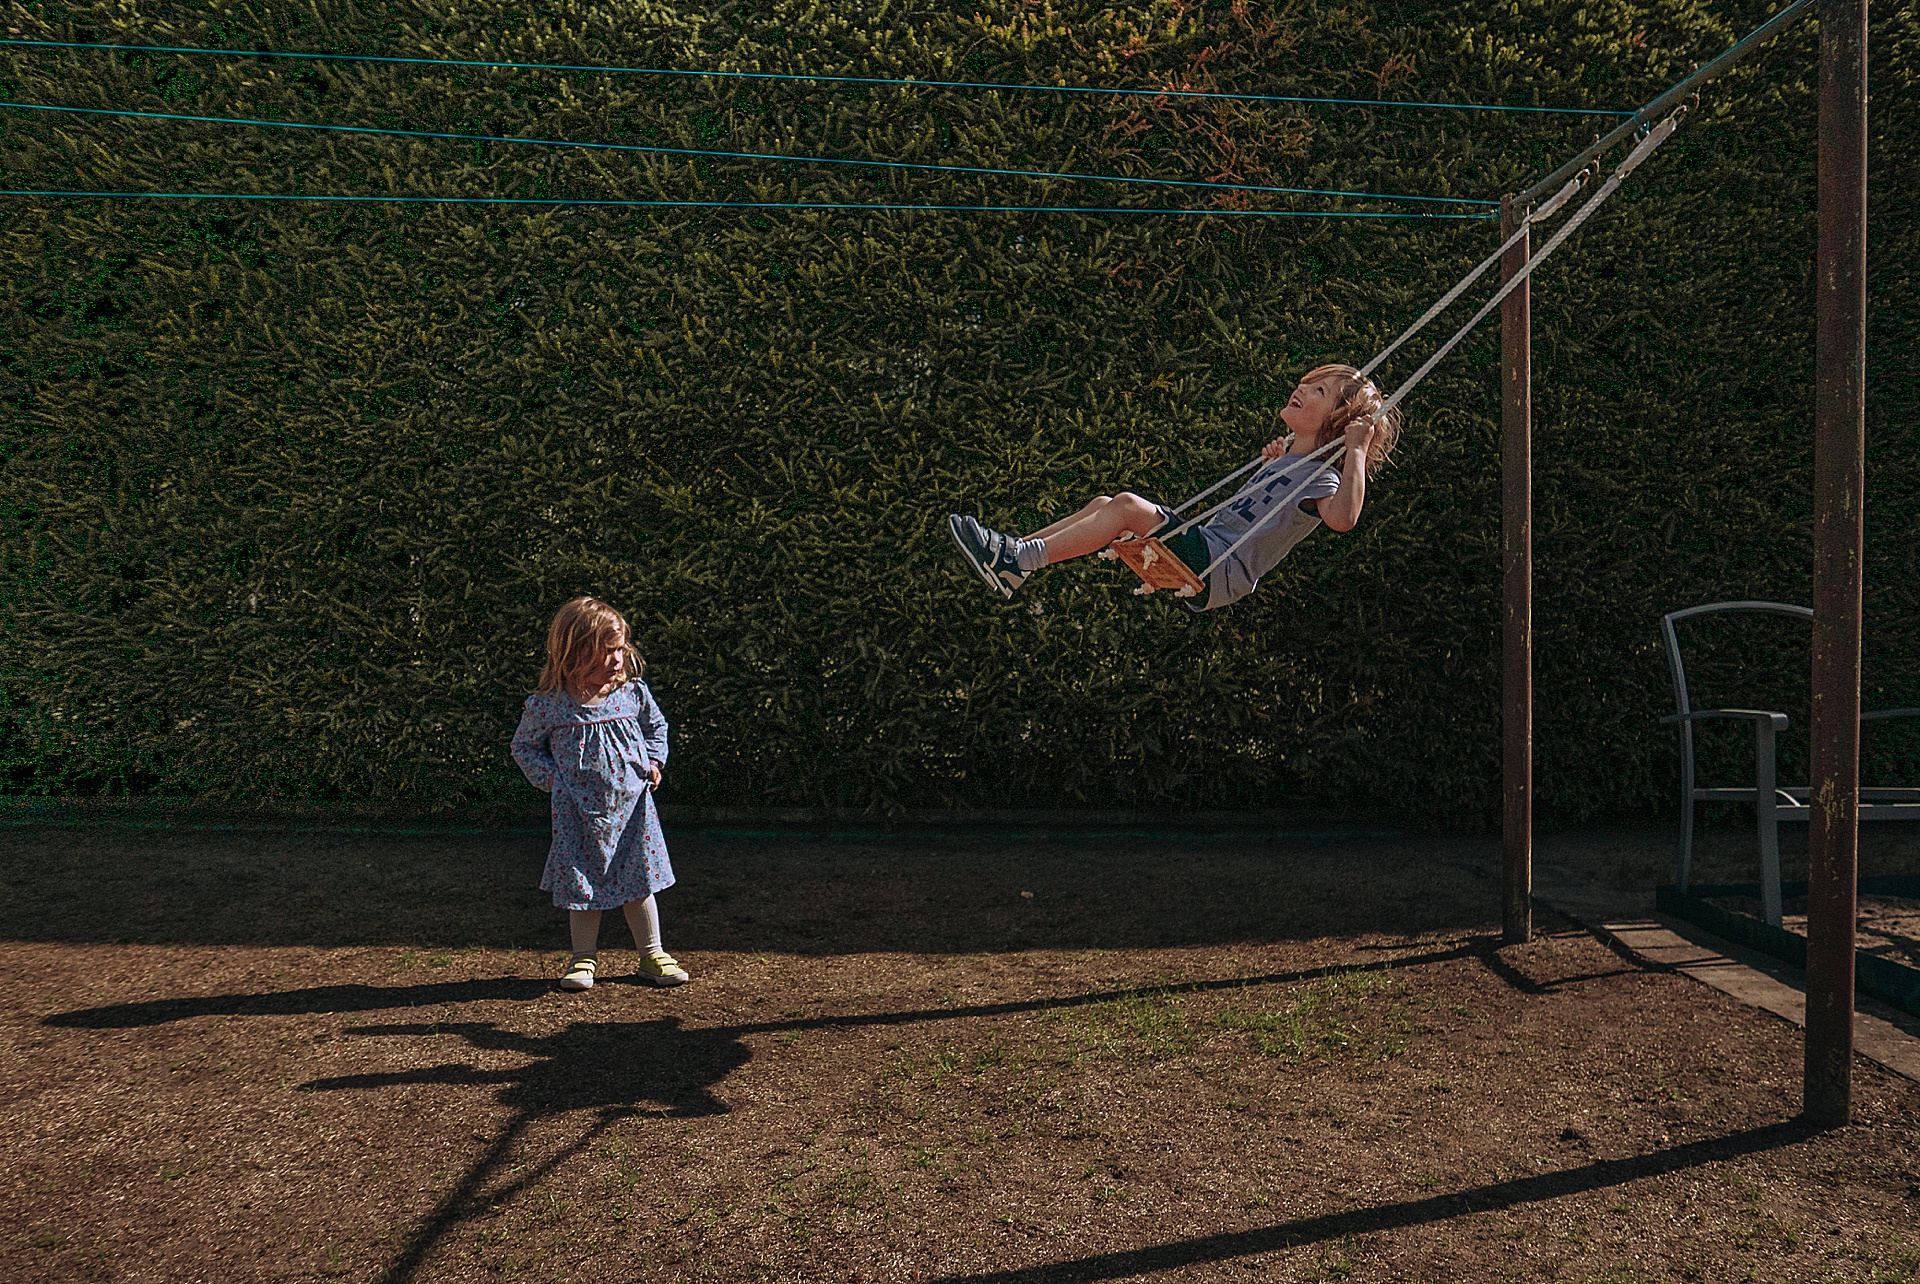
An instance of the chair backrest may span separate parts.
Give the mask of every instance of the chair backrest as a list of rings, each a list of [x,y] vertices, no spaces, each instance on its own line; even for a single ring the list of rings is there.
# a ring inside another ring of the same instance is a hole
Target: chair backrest
[[[1693,617],[1710,614],[1752,612],[1777,614],[1800,617],[1811,621],[1814,613],[1810,608],[1789,604],[1755,601],[1735,601],[1701,605],[1669,613],[1663,616],[1661,623],[1662,640],[1669,662],[1676,703],[1676,712],[1683,715],[1692,712],[1681,649],[1676,628],[1677,622]],[[1684,740],[1691,746],[1691,724],[1682,723],[1681,728]]]

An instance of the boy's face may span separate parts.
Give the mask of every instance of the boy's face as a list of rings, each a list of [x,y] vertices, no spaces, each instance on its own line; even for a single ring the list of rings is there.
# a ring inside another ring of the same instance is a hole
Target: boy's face
[[[1330,380],[1322,378],[1310,381],[1304,380],[1297,386],[1282,412],[1282,419],[1295,435],[1305,437],[1317,437],[1334,408],[1334,391]]]
[[[617,626],[596,636],[591,653],[591,664],[581,672],[581,685],[591,693],[597,693],[616,680],[624,670],[626,639],[625,630]]]

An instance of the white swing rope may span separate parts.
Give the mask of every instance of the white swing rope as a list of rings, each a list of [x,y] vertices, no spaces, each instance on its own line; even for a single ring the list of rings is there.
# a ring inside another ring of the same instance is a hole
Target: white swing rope
[[[1339,437],[1328,443],[1324,444],[1311,454],[1299,458],[1315,465],[1312,476],[1317,477],[1322,470],[1332,467],[1334,463],[1345,451],[1344,437]],[[1212,571],[1231,556],[1265,526],[1269,515],[1263,515],[1261,519],[1255,522],[1228,548],[1213,558],[1197,576],[1203,583]],[[1320,457],[1330,446],[1335,448],[1324,459]],[[1292,464],[1287,471],[1291,474]]]
[[[1454,302],[1525,236],[1531,230],[1531,226],[1552,216],[1584,185],[1592,171],[1588,169],[1576,174],[1557,193],[1529,215],[1509,239],[1476,266],[1422,315],[1358,372],[1358,378],[1365,379],[1396,350]]]
[[[1526,230],[1556,213],[1587,181],[1590,171],[1584,169],[1567,182],[1556,194],[1530,215],[1524,227],[1479,264],[1360,370],[1358,377],[1364,379],[1390,355],[1455,301],[1521,239]],[[1209,487],[1168,510],[1176,516],[1265,461],[1263,454],[1234,470]],[[1162,538],[1177,536],[1220,511],[1239,497],[1243,490],[1237,490],[1229,498],[1189,519]]]
[[[1477,312],[1374,412],[1373,417],[1377,420],[1395,408],[1454,347],[1503,301],[1592,214],[1651,153],[1673,133],[1683,109],[1670,115],[1648,131],[1602,185],[1554,234]]]
[[[1530,276],[1531,272],[1559,247],[1675,129],[1684,107],[1668,116],[1645,134],[1611,175],[1525,264],[1487,302],[1370,416],[1377,422],[1394,409],[1461,340]],[[1360,371],[1363,378],[1456,299],[1524,236],[1532,224],[1552,214],[1577,192],[1585,178],[1584,170],[1525,220],[1522,227]],[[1202,581],[1266,525],[1264,516],[1195,576]],[[1315,462],[1319,469],[1328,467],[1345,451],[1344,438],[1339,438],[1298,459]],[[1185,523],[1169,535],[1176,535],[1235,501],[1246,488]],[[1262,461],[1258,457],[1194,499],[1189,505]],[[1324,460],[1319,456],[1337,446]]]

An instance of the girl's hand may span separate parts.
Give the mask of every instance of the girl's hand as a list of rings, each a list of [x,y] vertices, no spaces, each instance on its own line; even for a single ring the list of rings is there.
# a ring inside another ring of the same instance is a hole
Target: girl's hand
[[[1287,452],[1287,440],[1283,435],[1267,444],[1261,451],[1261,458],[1268,460],[1277,459]]]
[[[656,763],[649,764],[649,775],[650,785],[653,789],[657,790],[662,774],[660,766]]]

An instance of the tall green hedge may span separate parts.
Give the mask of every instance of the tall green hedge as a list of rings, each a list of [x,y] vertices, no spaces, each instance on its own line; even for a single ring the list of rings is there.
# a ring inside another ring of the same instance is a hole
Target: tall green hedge
[[[1310,363],[1364,359],[1493,244],[1494,224],[1114,216],[282,205],[0,198],[0,744],[14,789],[437,804],[530,797],[504,750],[553,608],[585,590],[627,609],[677,738],[667,797],[682,802],[847,806],[1332,805],[1476,821],[1498,794],[1498,334],[1488,324],[1411,398],[1406,442],[1353,535],[1314,535],[1246,602],[1200,618],[1099,562],[1051,569],[1004,605],[955,567],[941,525],[950,509],[1023,528],[1119,487],[1175,499],[1249,455]],[[1536,282],[1538,789],[1552,817],[1668,805],[1674,758],[1655,620],[1677,605],[1740,597],[1810,597],[1814,30],[1808,22],[1705,95],[1680,132]],[[12,3],[6,24],[34,37],[639,65],[1605,107],[1635,106],[1766,17],[1766,4],[1531,0],[1497,6],[1211,0],[754,3],[313,0],[299,5]],[[0,87],[9,101],[1490,198],[1529,184],[1608,122],[1571,116],[1368,110],[879,87],[20,50],[0,50]],[[1207,203],[1205,195],[1075,183],[389,139],[6,111],[0,125],[7,188],[1058,204]],[[1868,659],[1869,702],[1920,704],[1916,314],[1915,9],[1874,7]],[[1738,684],[1805,668],[1791,651],[1760,642]],[[1881,732],[1869,771],[1915,766],[1917,740]]]

